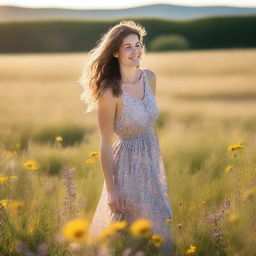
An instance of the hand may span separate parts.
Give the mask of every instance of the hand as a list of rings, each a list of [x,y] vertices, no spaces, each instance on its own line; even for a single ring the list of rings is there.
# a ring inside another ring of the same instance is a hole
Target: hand
[[[112,212],[117,214],[124,213],[126,209],[126,199],[121,196],[118,186],[115,184],[108,192],[108,204]]]

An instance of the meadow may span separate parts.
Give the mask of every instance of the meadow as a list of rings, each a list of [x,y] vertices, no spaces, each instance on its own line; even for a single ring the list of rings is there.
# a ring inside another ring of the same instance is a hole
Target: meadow
[[[135,253],[128,250],[135,244],[133,238],[142,246],[146,241],[140,237],[132,236],[127,240],[113,244],[113,239],[104,237],[106,244],[99,243],[93,252],[90,244],[86,243],[86,230],[95,210],[102,189],[103,177],[100,167],[99,148],[99,130],[97,126],[97,111],[85,114],[85,104],[79,99],[83,87],[77,83],[86,59],[86,53],[68,53],[36,54],[0,54],[0,251],[1,255],[110,255],[107,248],[115,248],[115,255],[159,255],[157,242],[149,242],[146,252],[143,247],[138,246]],[[174,218],[170,223],[170,228],[173,232],[173,255],[234,256],[252,256],[256,255],[256,115],[256,49],[195,50],[183,52],[147,53],[142,62],[141,67],[151,69],[157,76],[156,99],[160,114],[156,124],[156,128],[166,169],[170,201],[173,208]],[[128,236],[126,228],[120,224],[116,229],[116,236],[123,232]],[[77,225],[79,235],[75,235]]]

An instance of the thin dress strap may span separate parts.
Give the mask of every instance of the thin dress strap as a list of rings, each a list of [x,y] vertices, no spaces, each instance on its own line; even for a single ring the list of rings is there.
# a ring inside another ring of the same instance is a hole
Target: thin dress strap
[[[150,92],[153,97],[154,97],[152,89],[150,85],[149,84],[148,78],[146,73],[145,70],[146,69],[141,69],[143,73],[144,77],[145,81],[144,79],[145,83],[144,81],[145,90],[145,94],[146,96],[146,91],[149,89]]]

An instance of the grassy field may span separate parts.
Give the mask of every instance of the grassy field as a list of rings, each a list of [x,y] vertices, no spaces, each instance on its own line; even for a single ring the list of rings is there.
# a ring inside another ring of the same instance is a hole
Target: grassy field
[[[254,256],[256,251],[256,202],[256,103],[256,49],[251,49],[220,50],[159,53],[147,53],[140,67],[152,69],[157,75],[156,99],[160,113],[156,128],[165,164],[170,200],[173,208],[174,218],[170,225],[174,235],[173,255],[215,255]],[[25,251],[36,252],[40,244],[42,252],[34,255],[88,255],[84,252],[89,250],[88,245],[75,244],[61,233],[62,228],[72,217],[79,216],[90,222],[102,190],[103,178],[100,168],[99,157],[90,156],[91,152],[99,152],[99,134],[96,111],[85,114],[85,105],[80,100],[81,87],[77,82],[86,60],[86,53],[70,54],[16,54],[0,55],[0,165],[0,255],[25,255]],[[124,250],[124,244],[118,243],[115,247],[119,254]],[[158,255],[154,248],[146,252],[146,255]],[[229,148],[232,144],[238,147]]]

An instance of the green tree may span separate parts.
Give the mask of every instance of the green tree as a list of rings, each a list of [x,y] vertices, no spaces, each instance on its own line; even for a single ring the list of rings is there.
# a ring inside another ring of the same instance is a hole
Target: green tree
[[[153,39],[150,43],[149,47],[151,51],[162,51],[181,50],[185,50],[190,48],[190,46],[188,40],[184,36],[177,34],[169,34],[165,35],[161,35]]]

